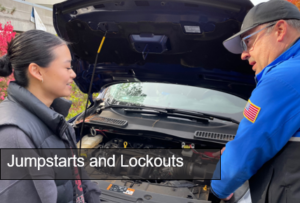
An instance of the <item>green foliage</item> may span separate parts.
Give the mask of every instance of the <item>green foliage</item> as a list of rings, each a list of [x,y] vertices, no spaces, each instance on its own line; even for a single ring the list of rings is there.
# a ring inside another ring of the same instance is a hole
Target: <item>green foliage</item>
[[[15,6],[12,10],[10,10],[0,4],[0,12],[9,14],[13,15],[13,14],[16,10]]]
[[[87,98],[87,94],[83,94],[80,90],[73,81],[72,85],[71,83],[72,88],[72,92],[70,96],[66,98],[72,101],[72,105],[68,115],[66,118],[66,120],[70,120],[69,119],[84,111],[85,109],[86,102]],[[97,93],[93,94],[93,98],[94,98],[98,95],[96,94]],[[90,105],[90,101],[89,104],[87,105]]]
[[[74,82],[71,84],[72,88],[72,92],[70,96],[70,97],[66,98],[72,101],[72,105],[67,118],[66,118],[67,120],[75,116],[83,111],[84,111],[85,104],[87,99],[87,94],[83,94],[79,89]]]
[[[7,95],[7,88],[10,81],[14,81],[14,78],[12,73],[10,76],[6,78],[0,77],[0,102],[4,100]]]
[[[0,12],[5,12],[6,10],[6,8],[0,5]]]
[[[16,10],[15,6],[10,12],[11,15],[13,15],[13,14]]]

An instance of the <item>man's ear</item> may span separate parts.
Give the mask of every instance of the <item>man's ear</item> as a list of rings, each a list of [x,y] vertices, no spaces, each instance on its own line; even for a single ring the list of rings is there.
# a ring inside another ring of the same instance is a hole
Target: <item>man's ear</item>
[[[277,39],[278,42],[282,42],[287,36],[287,32],[288,26],[287,22],[283,20],[279,20],[275,25],[274,30],[275,28],[275,35]]]
[[[34,63],[30,63],[28,68],[28,72],[30,76],[40,81],[43,81],[43,77],[41,67]]]

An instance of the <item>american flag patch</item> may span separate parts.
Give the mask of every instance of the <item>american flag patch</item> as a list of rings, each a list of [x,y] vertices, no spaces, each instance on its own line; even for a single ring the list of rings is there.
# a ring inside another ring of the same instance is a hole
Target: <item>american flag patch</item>
[[[258,115],[261,108],[255,105],[249,100],[244,110],[243,114],[245,117],[246,118],[251,122],[254,123]]]

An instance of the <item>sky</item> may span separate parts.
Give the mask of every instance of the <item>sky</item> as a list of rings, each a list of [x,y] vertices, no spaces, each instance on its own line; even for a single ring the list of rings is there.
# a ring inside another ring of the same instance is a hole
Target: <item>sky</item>
[[[262,2],[266,2],[270,0],[251,0],[251,2],[255,5],[256,5]]]

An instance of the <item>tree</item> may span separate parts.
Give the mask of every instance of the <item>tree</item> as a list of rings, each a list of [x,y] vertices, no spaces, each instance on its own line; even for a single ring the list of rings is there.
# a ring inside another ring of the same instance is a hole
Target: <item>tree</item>
[[[16,33],[14,32],[13,31],[13,27],[10,22],[7,22],[4,26],[3,28],[1,22],[0,25],[0,56],[2,56],[6,54],[7,52],[7,47],[9,42],[15,37]],[[13,74],[12,73],[9,77],[5,78],[0,77],[0,102],[5,99],[7,87],[9,83],[9,82],[14,80]]]

